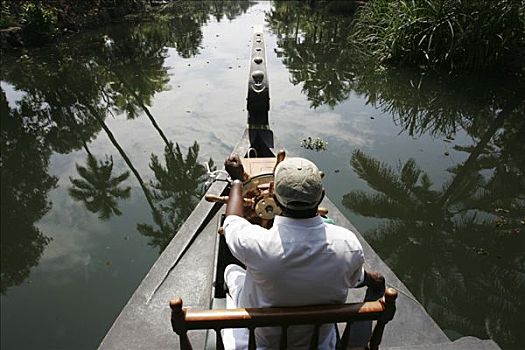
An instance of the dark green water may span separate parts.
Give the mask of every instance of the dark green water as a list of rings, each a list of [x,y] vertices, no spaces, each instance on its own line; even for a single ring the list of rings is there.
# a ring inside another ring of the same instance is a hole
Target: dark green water
[[[464,335],[495,339],[504,349],[521,349],[525,344],[523,335],[525,282],[525,156],[524,87],[509,78],[490,77],[488,73],[469,78],[454,79],[428,76],[417,72],[383,69],[361,63],[348,43],[348,17],[312,11],[290,3],[198,3],[177,14],[167,14],[154,22],[112,26],[66,39],[54,47],[3,55],[1,77],[1,349],[94,349],[158,255],[199,199],[204,189],[204,163],[212,158],[219,166],[238,140],[245,126],[245,103],[252,25],[265,25],[272,104],[270,118],[273,130],[291,153],[313,159],[324,171],[328,195],[358,228],[452,339]],[[327,140],[327,150],[317,152],[300,147],[300,141],[310,136]]]

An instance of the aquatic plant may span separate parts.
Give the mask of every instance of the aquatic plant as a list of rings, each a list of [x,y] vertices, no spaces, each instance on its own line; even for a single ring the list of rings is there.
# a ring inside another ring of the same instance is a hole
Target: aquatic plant
[[[525,51],[525,2],[512,0],[492,1],[485,0],[475,1],[445,0],[403,0],[399,1],[377,0],[369,2],[357,12],[350,41],[360,46],[362,50],[381,62],[389,62],[399,64],[415,64],[432,68],[443,67],[450,71],[473,70],[481,70],[491,67],[508,68],[519,72],[523,66]]]
[[[311,150],[319,151],[323,150],[323,151],[327,149],[327,142],[318,137],[314,138],[310,137],[307,138],[302,140],[300,144],[300,146],[306,149]]]

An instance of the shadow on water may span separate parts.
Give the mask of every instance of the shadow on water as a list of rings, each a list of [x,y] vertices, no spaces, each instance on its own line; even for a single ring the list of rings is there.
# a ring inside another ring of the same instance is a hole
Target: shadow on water
[[[411,159],[393,166],[359,150],[354,151],[350,162],[352,169],[369,186],[366,191],[352,191],[344,196],[342,204],[357,214],[367,217],[384,219],[379,226],[365,233],[366,238],[425,306],[442,327],[456,333],[494,338],[505,349],[518,349],[525,341],[520,326],[525,306],[521,297],[525,294],[525,125],[524,83],[513,77],[490,76],[452,77],[444,75],[374,66],[353,49],[349,34],[352,17],[334,16],[323,8],[316,10],[304,3],[276,2],[274,9],[267,13],[266,19],[269,27],[277,36],[277,54],[289,70],[291,83],[302,84],[302,90],[312,109],[324,105],[333,108],[355,94],[393,119],[401,131],[413,137],[428,135],[453,145],[453,150],[466,154],[466,160],[447,169],[449,179],[440,189],[434,186],[431,177]],[[473,144],[463,145],[454,140],[457,132],[464,132],[473,140]]]
[[[50,238],[34,226],[51,208],[52,204],[47,198],[50,191],[57,186],[57,178],[48,174],[49,160],[53,153],[66,154],[83,148],[87,154],[86,166],[76,164],[79,177],[70,179],[68,191],[72,198],[83,203],[86,209],[104,219],[121,214],[117,203],[129,197],[131,189],[126,183],[131,172],[139,184],[153,216],[153,220],[162,228],[158,231],[148,224],[137,224],[139,232],[151,238],[151,245],[164,248],[196,204],[204,189],[204,166],[197,163],[199,148],[195,141],[184,160],[178,144],[174,147],[157,123],[149,108],[155,94],[169,89],[167,68],[164,64],[168,47],[174,47],[180,56],[186,58],[198,55],[202,40],[202,26],[211,20],[232,20],[254,4],[250,1],[203,1],[199,2],[184,2],[175,11],[163,13],[154,21],[135,24],[110,26],[100,32],[80,34],[54,46],[27,52],[19,57],[4,55],[2,62],[1,80],[22,94],[20,99],[10,105],[3,89],[1,94],[2,122],[0,167],[2,192],[1,210],[2,260],[1,268],[2,282],[1,291],[4,295],[10,287],[21,284],[29,275],[31,268],[36,266]],[[156,180],[147,184],[106,122],[107,117],[116,114],[126,114],[129,120],[146,115],[166,146],[165,169],[157,156],[152,155],[151,166]],[[98,155],[91,154],[88,144],[99,136],[100,130],[105,133],[130,170],[119,174],[113,174],[113,154],[103,154],[104,160],[97,160]]]

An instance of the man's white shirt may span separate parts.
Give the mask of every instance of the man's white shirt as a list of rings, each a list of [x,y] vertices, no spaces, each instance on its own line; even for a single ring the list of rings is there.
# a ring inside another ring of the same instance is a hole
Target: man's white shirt
[[[325,223],[320,216],[304,219],[298,219],[279,216],[275,217],[273,226],[270,230],[252,224],[240,216],[228,215],[224,223],[224,232],[227,244],[234,256],[247,266],[244,278],[226,279],[227,284],[235,298],[234,303],[236,307],[270,307],[344,303],[349,289],[361,283],[364,277],[364,257],[362,247],[354,233],[342,227]],[[290,328],[288,338],[290,348],[308,348],[312,326]],[[258,349],[272,348],[277,345],[281,329],[265,328],[257,332]],[[327,325],[321,328],[320,340],[322,349],[333,349],[335,345],[335,334],[333,326]],[[236,339],[237,346],[227,346],[231,348],[241,348],[242,340]]]

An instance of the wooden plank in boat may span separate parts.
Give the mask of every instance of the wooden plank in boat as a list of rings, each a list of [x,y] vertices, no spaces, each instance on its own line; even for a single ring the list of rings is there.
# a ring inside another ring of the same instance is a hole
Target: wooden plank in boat
[[[266,173],[272,173],[275,165],[276,159],[275,157],[267,157],[263,158],[243,158],[241,159],[244,169],[244,171],[252,177],[255,176]]]

